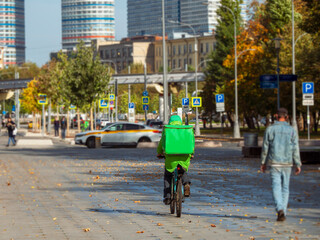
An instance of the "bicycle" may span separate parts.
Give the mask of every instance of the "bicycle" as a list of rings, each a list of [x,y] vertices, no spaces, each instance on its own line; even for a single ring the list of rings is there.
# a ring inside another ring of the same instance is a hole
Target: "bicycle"
[[[172,214],[174,214],[176,209],[176,211],[177,217],[181,217],[182,209],[182,202],[184,202],[184,191],[182,181],[182,176],[184,172],[183,168],[179,165],[178,165],[174,172],[174,175],[171,181],[171,193],[170,212]]]

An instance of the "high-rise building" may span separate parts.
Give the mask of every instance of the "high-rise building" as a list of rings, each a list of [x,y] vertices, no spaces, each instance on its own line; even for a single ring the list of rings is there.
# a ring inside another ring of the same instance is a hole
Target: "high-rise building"
[[[0,3],[0,26],[1,24],[0,33],[0,47],[1,51],[0,58],[0,68],[11,65],[17,65],[21,64],[25,62],[25,13],[24,0],[2,0]]]
[[[99,40],[114,41],[115,37],[115,23],[114,0],[62,0],[62,45],[63,49],[73,50],[80,41],[84,41],[86,45],[90,45],[92,40]]]
[[[171,22],[179,22],[191,25],[196,33],[212,33],[218,22],[216,11],[219,7],[220,0],[165,0],[166,33],[171,34],[174,32],[185,32],[193,34],[193,30],[189,27],[173,23]],[[128,18],[128,36],[130,37],[138,35],[162,35],[162,1],[140,0],[127,0]],[[244,0],[241,6],[242,10],[242,19],[247,20],[246,11],[249,0]]]

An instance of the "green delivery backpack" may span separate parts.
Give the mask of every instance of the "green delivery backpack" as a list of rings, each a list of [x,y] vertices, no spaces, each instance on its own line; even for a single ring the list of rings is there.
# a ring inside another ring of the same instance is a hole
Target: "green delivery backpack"
[[[165,125],[163,131],[164,131],[163,135],[164,139],[162,142],[162,147],[164,151],[165,154],[171,154],[175,155],[186,154],[193,154],[194,152],[195,144],[195,140],[193,126],[187,125]]]

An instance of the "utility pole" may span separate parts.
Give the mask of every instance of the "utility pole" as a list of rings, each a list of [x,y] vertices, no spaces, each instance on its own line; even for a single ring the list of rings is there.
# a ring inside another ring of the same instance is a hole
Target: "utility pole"
[[[166,39],[165,20],[165,2],[166,1],[162,0],[162,24],[163,50],[163,79],[164,97],[164,118],[163,120],[164,124],[168,124],[169,119],[168,112],[168,91],[167,72],[166,50]]]

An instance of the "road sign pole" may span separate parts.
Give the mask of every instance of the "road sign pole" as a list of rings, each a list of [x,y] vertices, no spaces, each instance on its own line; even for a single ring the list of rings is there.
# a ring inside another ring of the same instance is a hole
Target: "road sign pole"
[[[42,104],[42,126],[43,124],[42,129],[42,136],[44,136],[45,132],[44,134],[45,128],[45,106],[46,105]]]
[[[147,91],[147,66],[145,62],[144,67],[144,91]],[[145,110],[145,121],[147,121],[147,110]]]
[[[309,106],[307,106],[307,120],[308,134],[308,142],[310,139],[310,119]]]
[[[277,109],[281,108],[280,107],[280,69],[279,65],[280,55],[280,49],[277,49]]]

